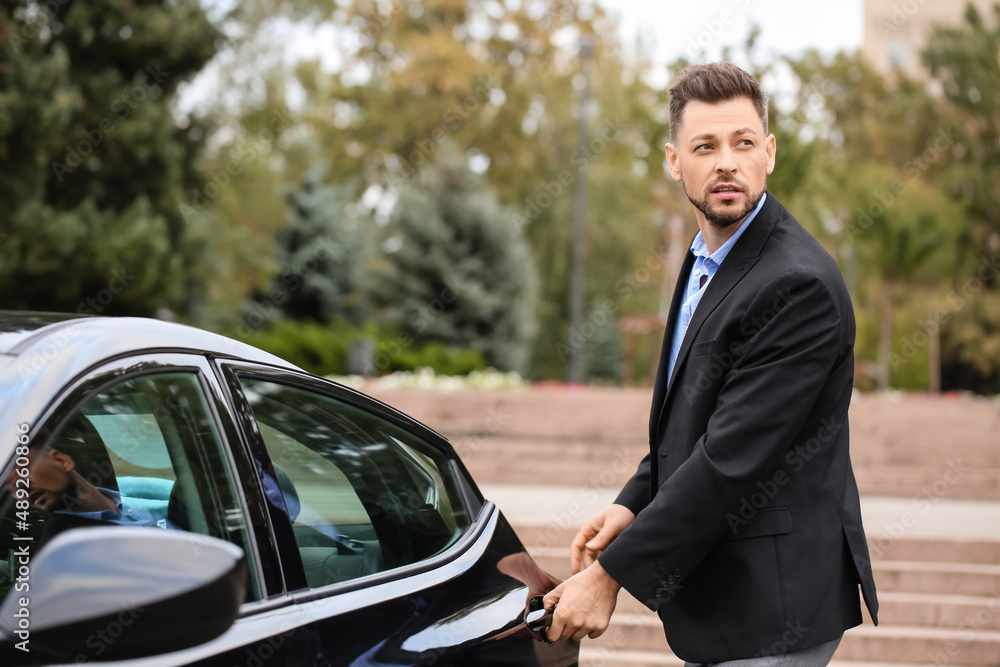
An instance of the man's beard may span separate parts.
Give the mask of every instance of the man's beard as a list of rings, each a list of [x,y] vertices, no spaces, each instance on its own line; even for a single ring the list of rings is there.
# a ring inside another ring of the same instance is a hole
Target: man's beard
[[[78,486],[77,482],[73,477],[69,477],[64,488],[58,495],[56,499],[48,509],[50,512],[60,510],[65,511],[76,512],[81,501],[78,496]]]
[[[754,194],[742,183],[731,179],[725,182],[731,182],[739,186],[747,196],[747,204],[741,209],[732,208],[720,210],[713,210],[709,203],[707,196],[700,200],[695,199],[688,190],[686,183],[682,179],[682,184],[686,195],[691,203],[702,212],[710,224],[717,229],[725,229],[747,217],[757,206],[764,193],[763,189],[758,193]]]

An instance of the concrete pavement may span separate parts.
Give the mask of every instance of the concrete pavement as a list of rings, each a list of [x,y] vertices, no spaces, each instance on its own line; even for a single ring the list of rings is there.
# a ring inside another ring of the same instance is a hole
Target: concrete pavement
[[[931,493],[910,498],[867,496],[862,498],[862,510],[864,525],[869,538],[884,534],[894,538],[931,538],[1000,541],[1000,502],[990,501],[955,500],[937,496]],[[481,489],[486,498],[495,502],[512,524],[538,524],[577,525],[613,502],[618,493],[618,489],[602,489],[584,486],[558,486],[482,484]]]

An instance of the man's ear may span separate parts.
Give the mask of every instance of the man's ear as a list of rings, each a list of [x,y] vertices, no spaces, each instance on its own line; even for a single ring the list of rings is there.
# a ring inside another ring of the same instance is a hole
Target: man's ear
[[[765,141],[765,148],[767,156],[767,161],[766,166],[768,176],[773,172],[776,158],[776,138],[774,134],[770,134]]]
[[[48,454],[52,459],[53,461],[67,472],[72,472],[75,468],[75,461],[68,455],[58,450],[49,450]]]
[[[679,163],[679,155],[676,149],[672,143],[668,143],[665,147],[666,156],[668,168],[671,178],[677,182],[682,182],[682,174]]]

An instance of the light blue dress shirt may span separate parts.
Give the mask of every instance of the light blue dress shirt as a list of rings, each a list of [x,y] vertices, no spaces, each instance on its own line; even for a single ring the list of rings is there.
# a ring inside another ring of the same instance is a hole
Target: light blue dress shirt
[[[96,487],[98,491],[115,503],[119,513],[109,511],[77,512],[58,510],[54,513],[71,514],[112,524],[137,526],[166,527],[166,522],[160,522],[147,510],[138,506],[134,506],[127,499],[122,497],[119,492],[101,487]]]
[[[680,305],[671,344],[668,368],[668,377],[672,380],[674,367],[682,342],[698,305],[713,277],[732,248],[761,209],[766,199],[765,193],[754,210],[745,218],[736,231],[724,244],[713,253],[709,254],[702,232],[700,230],[692,242],[690,250],[696,257],[687,282],[684,302]],[[700,279],[703,275],[708,276],[704,286],[700,286]]]

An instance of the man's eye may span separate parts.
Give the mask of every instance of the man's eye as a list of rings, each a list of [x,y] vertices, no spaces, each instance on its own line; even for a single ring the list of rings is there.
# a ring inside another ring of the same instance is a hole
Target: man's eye
[[[749,139],[744,139],[739,142],[740,144],[749,146],[753,146],[753,141]]]
[[[701,151],[710,149],[712,147],[708,144],[704,144],[697,146],[694,151]]]

